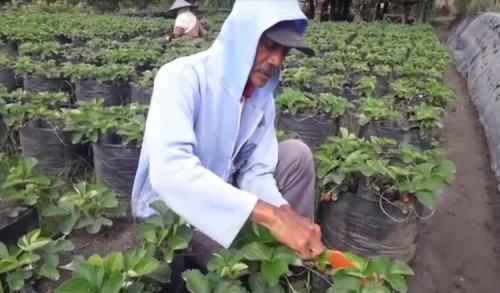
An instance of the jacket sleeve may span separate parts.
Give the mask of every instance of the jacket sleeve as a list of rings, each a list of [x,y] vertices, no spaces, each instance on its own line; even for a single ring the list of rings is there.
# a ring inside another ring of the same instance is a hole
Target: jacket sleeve
[[[240,188],[258,196],[264,201],[277,207],[287,203],[279,190],[275,179],[274,174],[278,160],[278,143],[274,126],[275,113],[274,100],[270,98],[271,104],[267,107],[268,111],[265,115],[265,129],[261,139],[258,143],[254,151],[240,172],[237,179],[237,183]]]
[[[153,92],[145,130],[145,146],[149,154],[149,166],[150,182],[153,189],[167,205],[172,210],[202,232],[224,247],[228,248],[250,215],[258,199],[256,195],[236,188],[229,184],[209,170],[203,167],[193,151],[197,143],[194,131],[194,115],[195,101],[200,97],[186,78],[175,72],[169,72],[164,69],[159,71],[155,79]]]

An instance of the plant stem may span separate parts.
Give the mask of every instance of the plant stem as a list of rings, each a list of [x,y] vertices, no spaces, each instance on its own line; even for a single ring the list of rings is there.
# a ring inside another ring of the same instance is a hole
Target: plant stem
[[[314,269],[307,266],[302,266],[302,267],[311,272],[315,274],[319,277],[326,282],[327,282],[330,287],[333,286],[333,283],[320,273],[315,270]]]

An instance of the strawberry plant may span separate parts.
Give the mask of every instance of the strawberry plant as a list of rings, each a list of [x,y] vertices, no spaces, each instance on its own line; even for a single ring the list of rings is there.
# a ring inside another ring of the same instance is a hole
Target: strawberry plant
[[[407,283],[405,277],[414,275],[413,271],[407,264],[400,261],[390,261],[387,257],[377,256],[367,259],[362,258],[355,254],[347,252],[343,254],[353,264],[353,268],[343,268],[334,271],[332,276],[333,286],[326,292],[331,293],[338,292],[367,293],[372,292],[389,293],[394,291],[404,293],[408,291]]]
[[[41,205],[41,201],[45,204],[50,203],[53,199],[58,197],[58,189],[63,185],[62,181],[38,174],[33,170],[38,161],[33,158],[21,158],[17,165],[11,167],[0,189],[0,201],[13,203],[9,210],[8,216],[13,217],[19,216],[20,212],[26,211],[30,207],[35,207]]]
[[[361,97],[357,102],[360,108],[360,112],[358,116],[359,125],[363,126],[371,122],[387,120],[392,121],[397,121],[401,119],[401,114],[393,108],[393,102],[389,99],[378,99],[371,97]]]
[[[24,77],[34,74],[34,75],[45,78],[62,78],[62,73],[61,68],[56,64],[54,60],[37,61],[29,57],[23,56],[25,57],[19,57],[14,65],[16,73]]]
[[[95,254],[91,256],[86,260],[81,256],[76,256],[71,263],[65,268],[73,272],[72,278],[61,285],[56,289],[55,293],[86,293],[91,292],[95,293],[106,292],[112,293],[127,292],[142,292],[147,293],[152,292],[156,292],[155,287],[151,287],[152,283],[146,283],[145,280],[148,276],[162,269],[161,263],[153,257],[149,255],[145,249],[135,249],[135,250],[124,252],[112,252],[104,257]]]
[[[0,242],[0,292],[6,288],[2,285],[2,280],[6,281],[7,288],[10,292],[19,291],[23,292],[27,285],[32,285],[37,279],[46,278],[54,280],[58,280],[60,276],[58,268],[59,262],[59,253],[65,251],[70,251],[74,249],[73,244],[69,241],[62,238],[54,240],[41,236],[41,229],[34,229],[18,240],[17,245],[9,248],[4,244]]]
[[[103,226],[111,226],[113,222],[106,216],[113,215],[117,215],[118,200],[113,192],[104,186],[97,184],[89,184],[85,180],[77,183],[73,184],[72,190],[68,191],[59,198],[57,202],[44,208],[42,214],[45,217],[56,217],[59,221],[59,229],[64,235],[68,235],[75,229],[84,229],[90,234],[95,234],[99,232]]]
[[[75,82],[83,80],[95,80],[100,82],[106,84],[117,82],[121,82],[130,80],[135,74],[134,69],[132,66],[125,64],[109,64],[101,66],[97,66],[89,64],[78,64],[64,63],[62,69],[64,75],[68,77]]]
[[[143,238],[145,242],[144,244],[146,249],[153,255],[169,264],[173,261],[174,254],[176,251],[188,249],[189,243],[193,235],[193,232],[186,222],[167,207],[163,201],[155,201],[150,206],[155,212],[155,214],[149,218],[137,228],[137,234]]]
[[[437,129],[443,128],[442,127],[441,119],[445,111],[441,108],[428,105],[425,102],[417,106],[410,107],[409,112],[410,112],[410,116],[408,120],[411,123],[416,123],[421,132],[421,136],[426,137],[431,137],[434,131]]]

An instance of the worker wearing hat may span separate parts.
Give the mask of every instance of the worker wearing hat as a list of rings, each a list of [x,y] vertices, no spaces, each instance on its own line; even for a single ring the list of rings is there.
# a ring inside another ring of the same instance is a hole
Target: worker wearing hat
[[[172,34],[171,34],[166,37],[167,41],[171,39],[180,37],[185,35],[194,38],[198,38],[202,37],[206,35],[206,31],[203,27],[200,21],[195,14],[190,10],[196,6],[196,5],[184,0],[176,0],[173,4],[169,10],[177,13]]]

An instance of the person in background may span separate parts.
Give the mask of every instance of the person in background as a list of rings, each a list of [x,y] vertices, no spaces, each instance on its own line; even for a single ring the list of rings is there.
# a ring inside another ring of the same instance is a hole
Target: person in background
[[[193,12],[191,11],[196,5],[184,0],[176,0],[168,11],[176,12],[177,16],[175,20],[174,27],[172,33],[166,35],[166,40],[169,41],[172,39],[181,37],[185,35],[194,39],[204,37],[207,33],[201,22]]]

